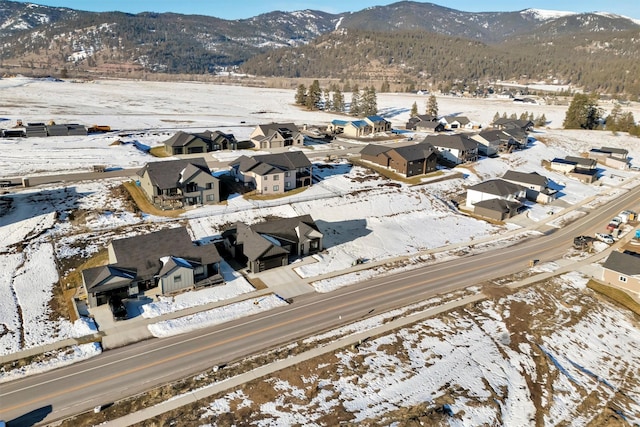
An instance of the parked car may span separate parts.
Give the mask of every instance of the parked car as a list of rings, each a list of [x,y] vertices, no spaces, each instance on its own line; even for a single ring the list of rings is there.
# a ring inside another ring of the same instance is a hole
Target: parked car
[[[607,227],[606,227],[609,232],[613,232],[613,230],[617,229],[619,226],[619,224],[614,222],[612,222],[608,224]]]
[[[127,312],[126,307],[120,296],[114,295],[109,298],[109,305],[115,320],[125,320],[127,317]]]
[[[599,240],[604,242],[608,244],[612,244],[614,243],[614,239],[612,235],[611,234],[599,233],[595,233],[595,237]]]

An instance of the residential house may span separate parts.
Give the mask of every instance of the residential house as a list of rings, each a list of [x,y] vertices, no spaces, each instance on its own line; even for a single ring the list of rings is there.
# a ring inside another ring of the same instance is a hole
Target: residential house
[[[608,147],[603,147],[601,148],[592,148],[589,153],[588,157],[602,163],[607,166],[622,170],[629,168],[628,150],[624,149]]]
[[[335,135],[342,134],[347,137],[356,138],[363,137],[377,133],[383,132],[387,132],[391,130],[391,123],[380,116],[375,115],[366,117],[363,119],[349,121],[345,120],[334,120],[327,126],[327,132]]]
[[[166,152],[171,155],[194,154],[205,153],[230,148],[234,148],[237,143],[233,134],[226,134],[219,131],[207,131],[200,133],[187,133],[179,130],[176,134],[164,142]]]
[[[438,118],[429,114],[420,115],[412,116],[407,122],[404,129],[411,130],[416,130],[417,124],[422,122],[429,123],[439,123]]]
[[[559,158],[554,158],[550,163],[550,169],[552,170],[561,172],[582,182],[591,183],[597,180],[597,160],[573,156],[567,156],[563,159]]]
[[[437,122],[431,121],[421,121],[415,124],[415,130],[418,132],[430,133],[434,134],[436,133],[445,131],[445,126],[441,122],[435,121]]]
[[[268,124],[258,125],[254,131],[250,134],[250,139],[257,148],[265,149],[280,148],[292,146],[302,146],[304,142],[304,135],[301,133],[296,125],[292,123],[272,123]]]
[[[478,142],[472,139],[468,135],[460,134],[453,135],[449,135],[427,136],[424,141],[433,145],[439,152],[440,157],[446,161],[456,165],[468,162],[472,162],[478,160]]]
[[[526,188],[526,198],[537,203],[547,204],[556,199],[557,191],[550,188],[549,185],[550,182],[548,178],[535,172],[528,173],[510,170],[503,175],[502,179],[509,182],[519,185]]]
[[[254,156],[252,157],[242,156],[230,163],[231,175],[246,186],[253,186],[259,194],[280,194],[293,189],[312,185],[312,164],[302,151],[292,151],[281,153]]]
[[[107,303],[110,297],[116,295],[124,298],[135,296],[158,285],[161,295],[199,286],[204,286],[224,282],[220,273],[221,258],[215,245],[198,245],[193,243],[185,227],[177,227],[137,236],[113,240],[108,245],[108,265],[82,270],[83,287],[86,292],[88,305],[94,307]]]
[[[220,203],[220,184],[219,179],[213,176],[204,158],[175,160],[154,162],[148,163],[138,172],[139,178],[139,185],[150,201],[157,206],[163,209],[172,209],[198,205]]]
[[[526,198],[526,188],[516,184],[500,179],[492,179],[472,186],[467,189],[466,207],[473,210],[474,214],[484,217],[500,221],[511,217],[519,213],[524,207],[521,201]]]
[[[628,251],[624,252],[612,251],[603,265],[603,269],[602,280],[614,286],[633,292],[638,296],[640,293],[640,254]]]
[[[493,127],[500,129],[511,129],[516,128],[520,129],[525,132],[529,132],[533,130],[534,124],[531,120],[525,120],[506,118],[497,118],[493,123]]]
[[[479,154],[489,157],[495,156],[501,151],[501,147],[507,145],[511,137],[507,134],[500,130],[484,130],[477,134],[470,137],[478,143],[478,150]]]
[[[319,252],[323,249],[323,236],[310,215],[305,215],[297,217],[273,220],[251,225],[238,222],[234,228],[223,233],[225,246],[230,253],[241,262],[246,263],[250,272],[256,273],[273,268],[288,265],[290,259],[305,256]]]
[[[445,130],[472,129],[473,129],[473,124],[467,117],[463,116],[445,116],[439,121],[444,124]]]
[[[420,142],[422,143],[408,145],[399,147],[393,146],[387,146],[372,144],[367,145],[360,153],[362,159],[391,169],[408,177],[425,174],[436,170],[437,162],[437,151],[429,142]]]

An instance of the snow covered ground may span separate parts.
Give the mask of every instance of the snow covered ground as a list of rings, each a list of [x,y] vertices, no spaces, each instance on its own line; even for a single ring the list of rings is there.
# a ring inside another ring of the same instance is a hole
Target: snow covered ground
[[[571,272],[546,284],[536,285],[502,297],[483,301],[366,341],[358,346],[315,358],[294,370],[282,370],[211,399],[195,413],[186,414],[205,426],[236,421],[264,426],[287,425],[336,425],[343,423],[370,425],[401,425],[411,421],[417,425],[469,426],[488,425],[522,426],[537,425],[608,425],[616,419],[634,426],[640,421],[640,360],[635,356],[640,349],[640,331],[637,319],[631,314],[599,299],[585,287],[587,279]]]
[[[536,140],[529,149],[496,159],[483,159],[471,167],[457,168],[464,177],[413,186],[393,183],[365,169],[342,162],[324,163],[322,149],[303,149],[317,164],[321,182],[300,194],[275,201],[248,201],[234,194],[226,205],[198,208],[184,215],[194,239],[213,240],[219,235],[224,225],[235,221],[256,222],[266,217],[311,214],[325,235],[326,251],[316,257],[316,262],[296,268],[301,276],[309,278],[348,267],[355,259],[384,260],[494,235],[518,228],[514,225],[498,226],[457,214],[447,201],[467,186],[502,174],[509,168],[543,173],[559,185],[563,200],[568,206],[601,194],[634,173],[606,170],[600,186],[586,185],[541,168],[541,160],[585,151],[594,146],[626,147],[637,166],[640,153],[638,139],[602,132],[566,131],[560,129],[566,107],[518,104],[505,100],[483,100],[443,97],[438,98],[440,114],[458,114],[488,124],[496,112],[546,114],[550,128],[535,131]],[[320,125],[340,116],[303,110],[291,105],[295,91],[279,89],[262,89],[194,83],[168,83],[127,81],[59,82],[21,78],[0,79],[0,95],[11,102],[0,122],[0,127],[10,128],[19,118],[26,122],[78,123],[108,125],[117,130],[100,136],[0,139],[0,178],[91,170],[92,164],[104,164],[111,168],[137,167],[155,159],[144,148],[158,145],[179,129],[187,131],[218,130],[234,133],[238,139],[247,139],[256,124],[282,121]],[[114,193],[122,180],[110,179],[97,182],[82,182],[27,189],[2,197],[10,203],[7,213],[0,217],[0,356],[58,340],[90,334],[95,328],[88,319],[72,323],[52,311],[51,303],[55,284],[73,260],[89,258],[107,245],[109,240],[166,226],[169,219],[136,214]],[[422,110],[427,98],[413,94],[378,94],[379,111],[397,127],[404,127],[414,100]],[[159,302],[144,309],[145,316],[153,317],[194,303],[185,301],[174,304]],[[533,206],[528,215],[535,221],[544,221],[550,213],[546,208]],[[340,278],[322,285],[325,292],[351,282]],[[241,152],[216,153],[219,160],[229,160]],[[240,285],[225,298],[248,291]],[[630,108],[640,118],[640,108],[635,104]],[[47,93],[47,102],[33,101]]]

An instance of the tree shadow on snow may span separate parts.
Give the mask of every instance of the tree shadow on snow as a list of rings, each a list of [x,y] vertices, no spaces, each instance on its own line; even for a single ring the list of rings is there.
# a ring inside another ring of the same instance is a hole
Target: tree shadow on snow
[[[15,193],[4,195],[0,197],[0,227],[17,223],[22,221],[56,212],[57,216],[64,214],[68,211],[77,207],[79,200],[92,193],[78,193],[75,187],[66,187],[58,189]]]
[[[333,222],[329,222],[321,220],[316,220],[315,222],[318,228],[323,234],[323,243],[326,248],[331,247],[350,242],[360,237],[368,236],[372,231],[368,229],[366,220],[362,219],[357,219],[355,220],[350,220]]]

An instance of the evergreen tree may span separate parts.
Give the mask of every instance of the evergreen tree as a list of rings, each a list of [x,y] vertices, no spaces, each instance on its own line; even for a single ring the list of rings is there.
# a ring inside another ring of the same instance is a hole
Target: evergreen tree
[[[337,88],[336,89],[333,94],[332,111],[339,112],[344,112],[345,107],[344,98],[344,97],[341,91]]]
[[[377,106],[377,97],[375,89],[372,85],[371,87],[365,87],[363,92],[361,106],[361,111],[362,115],[367,116],[376,115],[378,111]]]
[[[527,120],[528,118],[528,112],[524,111],[526,112],[521,113],[521,114],[519,118],[519,120]]]
[[[513,113],[508,117],[513,120],[517,120],[517,114],[515,113]]]
[[[417,102],[414,102],[411,108],[410,115],[412,117],[414,117],[418,115],[418,111]]]
[[[632,129],[635,125],[635,120],[632,112],[625,112],[620,115],[620,116],[617,122],[617,125],[620,131],[625,132],[631,132]]]
[[[326,111],[332,111],[332,101],[330,91],[329,89],[325,89],[324,94],[323,101],[323,110]]]
[[[502,116],[502,118],[506,119],[507,118],[507,114],[505,111]]]
[[[309,110],[314,110],[319,108],[320,103],[322,95],[322,90],[320,87],[318,80],[314,80],[309,88],[305,104]]]
[[[426,109],[426,113],[434,117],[438,117],[438,106],[436,97],[433,94],[429,96],[427,103]]]
[[[616,103],[612,109],[609,115],[606,119],[606,129],[611,131],[611,132],[615,133],[619,130],[619,120],[622,113],[622,109],[620,104]]]
[[[352,92],[350,110],[349,108],[349,113],[353,116],[359,116],[361,113],[361,97],[357,83],[353,88]]]
[[[494,123],[499,119],[500,119],[501,116],[500,116],[499,112],[496,112],[493,118],[492,124],[493,123]]]
[[[534,124],[538,127],[542,127],[546,126],[547,119],[544,113],[541,115],[537,117],[539,118],[536,118]]]
[[[385,79],[382,84],[379,92],[386,93],[390,92],[390,86],[388,81],[385,77]]]
[[[573,99],[566,113],[563,125],[564,129],[596,129],[603,114],[602,109],[597,106],[598,96],[594,94],[590,95],[578,93],[574,95]]]
[[[295,97],[295,103],[298,105],[305,105],[306,95],[306,88],[304,84],[300,84],[297,89],[297,91]]]

